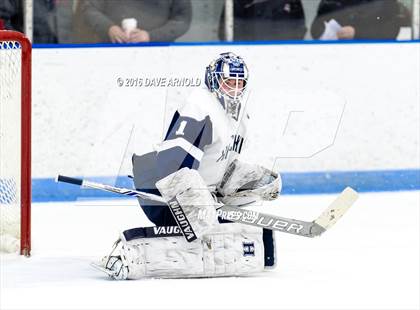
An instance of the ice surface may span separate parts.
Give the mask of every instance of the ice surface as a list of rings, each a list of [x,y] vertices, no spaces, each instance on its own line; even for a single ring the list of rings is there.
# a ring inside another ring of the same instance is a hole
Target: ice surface
[[[32,223],[33,250],[31,258],[19,257],[13,254],[0,256],[1,266],[0,309],[212,309],[217,308],[228,309],[419,309],[419,225],[420,191],[405,192],[361,194],[359,200],[337,224],[319,238],[311,239],[276,232],[278,261],[276,269],[252,277],[200,279],[113,281],[88,265],[107,253],[121,229],[149,224],[134,200],[116,200],[34,204]],[[305,220],[313,220],[334,199],[334,195],[282,196],[276,202],[254,207],[257,210]]]

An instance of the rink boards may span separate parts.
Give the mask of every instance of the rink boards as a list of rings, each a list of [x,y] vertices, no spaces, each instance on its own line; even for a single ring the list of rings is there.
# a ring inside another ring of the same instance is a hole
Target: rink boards
[[[419,93],[420,43],[372,43],[354,42],[350,44],[305,44],[207,45],[193,44],[145,46],[67,46],[59,48],[34,48],[33,59],[33,199],[40,201],[70,198],[81,194],[54,184],[53,179],[57,173],[95,178],[115,184],[127,182],[125,176],[130,173],[130,154],[150,151],[162,138],[172,114],[194,88],[204,86],[203,72],[210,59],[221,52],[232,51],[242,55],[249,65],[251,73],[250,90],[246,105],[252,121],[249,131],[249,140],[243,152],[243,160],[260,163],[283,174],[284,193],[303,193],[336,192],[351,184],[361,191],[419,189]]]

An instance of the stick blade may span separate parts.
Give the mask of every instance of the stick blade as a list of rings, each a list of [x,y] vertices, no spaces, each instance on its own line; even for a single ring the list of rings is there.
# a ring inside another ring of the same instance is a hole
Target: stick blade
[[[326,230],[333,226],[346,212],[354,203],[358,198],[358,194],[355,190],[350,187],[346,187],[343,191],[330,205],[314,222]]]

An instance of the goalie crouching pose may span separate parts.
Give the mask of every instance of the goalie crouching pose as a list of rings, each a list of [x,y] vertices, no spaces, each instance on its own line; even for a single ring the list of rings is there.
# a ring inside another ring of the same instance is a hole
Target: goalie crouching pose
[[[275,244],[272,231],[242,224],[219,220],[216,209],[222,204],[238,206],[260,200],[271,200],[276,198],[282,186],[279,175],[260,166],[241,162],[237,158],[241,152],[246,136],[246,130],[249,117],[242,102],[248,83],[248,69],[242,58],[232,53],[222,53],[206,67],[205,82],[207,88],[195,90],[186,103],[175,112],[163,142],[159,144],[155,152],[133,157],[133,171],[135,188],[144,192],[161,195],[168,203],[139,198],[139,203],[148,217],[156,226],[152,228],[135,228],[124,231],[116,243],[111,253],[103,259],[101,268],[114,279],[198,277],[237,276],[259,272],[275,266]]]

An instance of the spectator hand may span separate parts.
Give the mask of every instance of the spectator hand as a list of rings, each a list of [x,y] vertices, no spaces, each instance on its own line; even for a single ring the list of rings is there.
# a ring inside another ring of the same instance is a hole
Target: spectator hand
[[[132,31],[131,30],[129,38],[129,42],[135,43],[144,42],[148,42],[150,41],[150,37],[148,32],[144,30],[138,29],[136,29]]]
[[[343,26],[342,29],[337,32],[337,35],[338,39],[353,39],[355,35],[355,28],[351,26]]]
[[[129,38],[128,37],[122,29],[122,28],[116,25],[109,27],[108,34],[110,39],[112,43],[125,43],[129,42]]]

